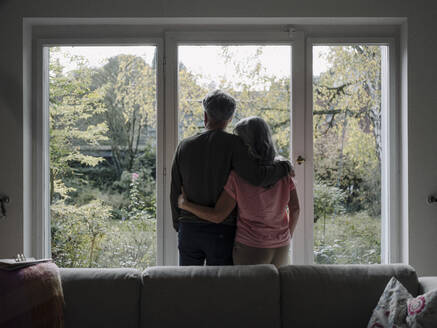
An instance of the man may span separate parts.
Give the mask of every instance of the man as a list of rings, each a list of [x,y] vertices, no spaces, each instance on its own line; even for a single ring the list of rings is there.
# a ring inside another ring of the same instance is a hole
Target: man
[[[178,208],[178,199],[182,185],[188,200],[198,204],[213,207],[220,195],[232,168],[237,174],[252,184],[263,186],[271,185],[290,173],[291,167],[289,161],[278,161],[271,165],[261,165],[249,155],[248,149],[239,137],[224,131],[232,119],[236,106],[235,99],[218,89],[206,95],[203,100],[204,114],[204,123],[206,131],[185,139],[179,144],[173,159],[171,189],[170,196],[174,228],[178,231],[179,265],[204,265],[206,260],[206,265],[232,265],[232,251],[234,240],[236,215],[235,211],[221,224],[210,223]]]

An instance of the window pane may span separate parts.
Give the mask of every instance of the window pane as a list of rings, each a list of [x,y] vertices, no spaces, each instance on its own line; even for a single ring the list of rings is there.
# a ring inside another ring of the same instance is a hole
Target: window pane
[[[51,253],[54,260],[60,267],[133,267],[141,269],[156,263],[156,46],[78,46],[74,47],[49,47],[50,198],[51,232]]]
[[[222,89],[231,94],[237,101],[237,106],[233,121],[228,127],[228,132],[232,132],[234,126],[240,119],[251,116],[259,116],[265,119],[271,128],[279,154],[288,158],[290,147],[290,97],[291,47],[283,45],[203,45],[187,46],[178,46],[179,68],[178,76],[179,86],[179,141],[203,130],[203,113],[202,100],[207,93],[215,89]]]
[[[381,126],[381,59],[383,46],[374,46],[362,44],[356,44],[348,46],[313,46],[313,119],[314,153],[314,257],[315,263],[381,263]]]

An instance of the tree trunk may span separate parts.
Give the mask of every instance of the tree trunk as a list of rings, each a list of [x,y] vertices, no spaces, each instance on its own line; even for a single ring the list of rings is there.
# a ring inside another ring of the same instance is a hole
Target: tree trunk
[[[54,175],[52,167],[50,170],[50,204],[53,204],[54,198]]]
[[[90,255],[89,260],[89,267],[92,267],[92,261],[94,253],[94,249],[95,245],[96,236],[92,236],[91,243]]]

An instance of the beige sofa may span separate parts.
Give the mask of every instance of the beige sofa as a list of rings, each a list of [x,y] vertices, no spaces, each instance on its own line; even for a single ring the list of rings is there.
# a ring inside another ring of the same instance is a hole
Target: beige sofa
[[[293,265],[277,269],[270,265],[215,267],[153,267],[141,272],[131,269],[61,269],[61,276],[65,299],[65,327],[98,328],[121,327],[125,328],[138,327],[191,327],[223,328],[262,327],[274,328],[287,327],[365,327],[378,300],[387,282],[395,275],[414,296],[437,287],[437,277],[418,278],[413,268],[405,265]]]

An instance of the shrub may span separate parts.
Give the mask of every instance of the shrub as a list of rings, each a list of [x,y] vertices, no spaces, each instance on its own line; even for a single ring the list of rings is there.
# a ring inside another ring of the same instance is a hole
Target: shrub
[[[341,189],[331,186],[326,185],[319,181],[314,184],[314,222],[316,222],[321,218],[325,218],[329,215],[336,213],[340,214],[345,210],[342,204],[345,200],[345,196]]]
[[[381,221],[379,217],[371,217],[365,211],[351,215],[346,214],[331,218],[326,219],[326,229],[325,234],[323,224],[317,223],[314,227],[314,259],[315,263],[324,264],[349,264],[356,263],[369,264],[380,263],[381,259]]]
[[[52,256],[54,260],[59,266],[66,267],[92,267],[96,266],[95,258],[99,250],[100,242],[104,238],[107,231],[106,221],[109,219],[110,207],[105,205],[100,201],[95,200],[83,206],[76,206],[65,204],[62,200],[51,206],[51,234]]]

